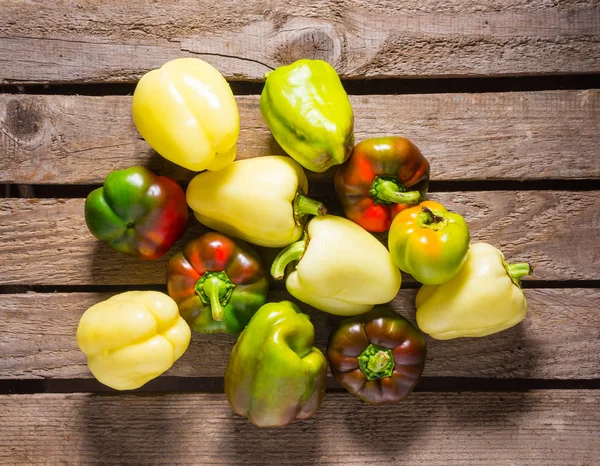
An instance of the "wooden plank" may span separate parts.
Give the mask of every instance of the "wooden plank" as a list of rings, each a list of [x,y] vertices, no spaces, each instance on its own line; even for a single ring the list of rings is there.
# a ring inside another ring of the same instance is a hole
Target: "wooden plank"
[[[507,4],[496,0],[479,1],[475,6],[463,1],[422,3],[357,0],[310,4],[298,1],[277,4],[256,0],[244,2],[162,2],[149,4],[142,0],[124,3],[84,0],[77,4],[41,5],[21,0],[4,1],[0,27],[0,83],[133,82],[145,72],[172,58],[194,56],[210,61],[230,79],[260,80],[267,71],[300,58],[319,58],[331,62],[344,78],[414,77],[514,75],[600,72],[600,8],[595,0],[584,0],[565,6],[556,6],[543,0],[513,1]]]
[[[352,96],[356,125],[356,140],[391,134],[403,135],[412,138],[432,164],[432,180],[540,179],[563,178],[600,178],[600,158],[596,155],[600,141],[600,90],[506,93],[367,96]],[[180,180],[189,180],[195,174],[167,161],[151,150],[135,129],[131,116],[131,96],[92,97],[76,96],[0,95],[0,183],[101,183],[111,170],[140,164]],[[260,114],[257,96],[237,96],[242,126],[238,149],[238,159],[283,152],[274,141]]]
[[[84,199],[0,199],[0,284],[97,285],[133,285],[165,283],[165,267],[169,257],[185,243],[206,230],[193,218],[184,237],[166,256],[156,261],[142,261],[117,253],[106,244],[95,239],[87,229],[83,213]],[[589,280],[600,279],[600,251],[597,247],[599,237],[598,218],[600,211],[599,191],[576,192],[566,191],[493,191],[479,192],[434,193],[428,196],[441,202],[449,208],[463,215],[469,224],[473,241],[486,241],[502,249],[510,262],[527,261],[535,265],[535,280]],[[260,248],[266,261],[272,260],[277,250]],[[330,195],[325,200],[335,213],[335,202]],[[381,241],[388,243],[383,235]]]
[[[257,429],[243,418],[234,414],[222,394],[185,394],[157,396],[105,396],[78,394],[7,395],[0,397],[0,417],[3,434],[0,438],[0,462],[35,464],[95,464],[99,462],[113,464],[287,464],[376,465],[403,464],[418,465],[511,464],[595,464],[600,454],[599,390],[550,390],[518,393],[414,393],[403,402],[380,409],[369,406],[345,394],[327,394],[322,406],[312,419],[296,422],[283,429]]]
[[[600,352],[600,315],[598,308],[600,289],[526,289],[530,312],[524,322],[509,330],[480,339],[462,339],[440,342],[427,337],[428,355],[424,377],[454,377],[544,379],[587,379],[600,378],[600,367],[597,363],[597,356]],[[80,317],[87,308],[116,293],[64,293],[46,294],[29,293],[0,295],[0,355],[0,379],[75,378],[93,378],[87,367],[84,354],[78,349],[75,334]],[[201,335],[194,332],[190,348],[166,375],[182,377],[222,377],[236,337],[225,335]],[[324,351],[329,334],[341,319],[316,310],[294,300],[309,314],[315,327],[316,345]],[[402,290],[390,306],[414,323],[414,300],[417,290]],[[293,299],[284,291],[271,291],[270,301]]]

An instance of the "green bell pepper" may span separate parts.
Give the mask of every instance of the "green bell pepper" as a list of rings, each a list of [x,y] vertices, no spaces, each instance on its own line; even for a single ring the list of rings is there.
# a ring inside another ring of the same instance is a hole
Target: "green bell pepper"
[[[280,67],[266,74],[266,81],[260,100],[260,107],[262,115],[277,142],[290,156],[307,169],[316,172],[323,172],[332,166],[343,163],[351,155],[354,140],[353,129],[354,118],[350,101],[334,68],[325,61],[303,59],[286,66]]]
[[[296,419],[305,419],[311,417],[318,409],[324,398],[327,361],[321,351],[314,346],[314,328],[308,316],[301,313],[296,305],[287,301],[266,304],[259,309],[239,337],[231,353],[225,375],[225,392],[232,409],[238,414],[246,417],[255,425],[261,427],[278,427],[286,425]]]

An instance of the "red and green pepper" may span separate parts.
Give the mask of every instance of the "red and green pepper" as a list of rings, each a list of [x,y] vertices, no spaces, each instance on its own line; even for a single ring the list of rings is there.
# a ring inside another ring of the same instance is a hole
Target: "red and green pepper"
[[[106,242],[117,251],[147,259],[157,259],[164,255],[183,234],[188,223],[188,210],[184,190],[173,180],[164,176],[158,176],[140,165],[126,169],[114,171],[106,177],[103,187],[97,188],[88,195],[85,204],[85,219],[89,230],[98,239]]]
[[[167,268],[167,285],[169,295],[177,302],[181,315],[195,331],[202,333],[237,333],[243,330],[253,315],[266,301],[269,283],[260,259],[256,253],[246,244],[239,240],[235,241],[221,233],[209,232],[191,241],[179,252],[170,259]]]
[[[416,204],[424,199],[428,189],[430,168],[428,162],[418,149],[410,140],[400,137],[369,138],[356,145],[348,161],[339,167],[335,176],[335,188],[347,218],[371,232],[383,232],[388,230],[392,221],[397,214],[411,205]]]
[[[446,282],[456,275],[466,260],[470,241],[470,234],[469,229],[463,217],[456,213],[450,212],[440,203],[433,201],[425,201],[417,206],[404,210],[394,220],[390,228],[388,239],[388,244],[392,259],[399,269],[410,274],[421,283],[428,285],[438,285]]]

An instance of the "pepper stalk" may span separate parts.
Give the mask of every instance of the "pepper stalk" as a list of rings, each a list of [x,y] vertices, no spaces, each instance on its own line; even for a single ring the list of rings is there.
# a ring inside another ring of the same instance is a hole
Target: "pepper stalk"
[[[369,195],[373,198],[376,203],[388,205],[395,204],[403,204],[412,205],[418,203],[421,197],[421,193],[418,191],[406,191],[406,189],[396,176],[376,176],[369,191]]]
[[[529,265],[528,263],[509,263],[503,260],[503,264],[505,269],[511,280],[515,285],[522,289],[521,277],[522,278],[529,275],[533,273],[534,267]]]
[[[286,267],[291,263],[300,261],[306,250],[309,241],[306,232],[301,239],[296,242],[291,244],[282,250],[275,258],[271,267],[271,274],[275,280],[282,280],[285,276]]]
[[[294,211],[294,217],[297,224],[302,225],[306,217],[310,215],[317,216],[322,216],[327,214],[327,207],[321,202],[310,198],[300,193],[297,193],[294,199],[293,207]]]
[[[391,349],[369,344],[369,346],[360,354],[358,358],[360,370],[363,372],[367,380],[376,380],[391,376],[393,372],[395,365],[393,354]]]
[[[224,312],[223,307],[227,305],[233,291],[235,285],[229,278],[225,272],[214,272],[208,271],[203,274],[197,282],[195,286],[195,290],[204,304],[210,304],[213,321],[224,321]]]

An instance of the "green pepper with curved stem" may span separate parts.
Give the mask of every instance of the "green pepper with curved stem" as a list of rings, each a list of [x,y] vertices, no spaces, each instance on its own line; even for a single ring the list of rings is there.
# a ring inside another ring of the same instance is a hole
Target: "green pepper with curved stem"
[[[209,232],[191,241],[179,252],[170,259],[167,268],[167,282],[168,292],[178,305],[181,315],[195,331],[202,333],[227,333],[234,334],[240,332],[247,324],[256,311],[265,303],[269,285],[265,271],[257,254],[247,244],[233,240],[219,233]]]
[[[374,309],[368,313],[342,321],[330,336],[327,347],[327,355],[333,375],[350,393],[366,402],[373,404],[394,403],[407,397],[419,380],[424,368],[426,356],[426,345],[424,336],[407,320],[387,307],[382,306]]]
[[[254,425],[261,427],[279,427],[298,419],[310,418],[318,409],[324,399],[327,361],[320,350],[314,346],[314,328],[308,316],[302,313],[296,305],[288,301],[283,301],[278,303],[268,303],[260,308],[240,336],[230,355],[225,375],[225,393],[232,408],[237,414],[247,417]]]

